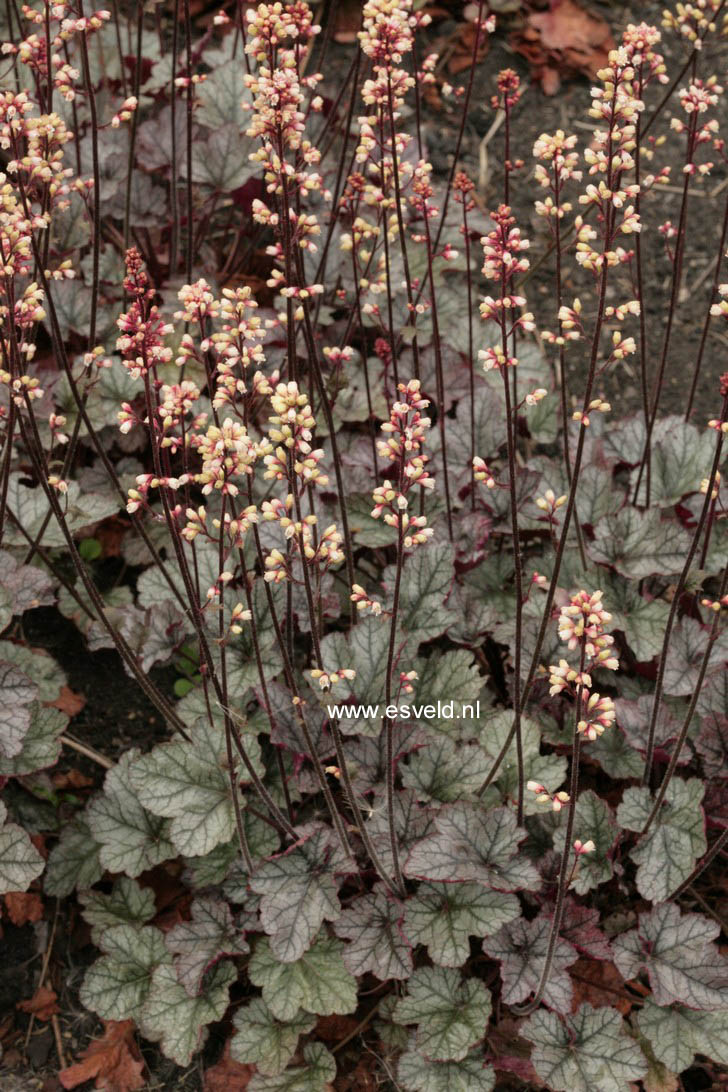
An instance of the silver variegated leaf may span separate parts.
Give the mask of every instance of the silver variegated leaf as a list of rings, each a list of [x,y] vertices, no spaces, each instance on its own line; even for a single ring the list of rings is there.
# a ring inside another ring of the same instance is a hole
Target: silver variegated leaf
[[[594,540],[588,547],[589,556],[598,563],[612,566],[624,576],[637,581],[657,573],[667,575],[680,572],[689,547],[689,536],[677,520],[663,520],[656,509],[641,510],[627,505],[614,515],[608,515],[599,520],[594,529]]]
[[[240,929],[235,924],[228,904],[215,896],[202,896],[193,901],[191,909],[191,920],[178,923],[165,934],[165,944],[174,957],[174,964],[178,979],[190,996],[194,996],[198,992],[204,974],[210,965],[224,955],[240,955],[249,953],[249,948]]]
[[[546,962],[552,920],[542,915],[529,922],[522,918],[505,926],[494,936],[483,941],[483,949],[486,954],[500,962],[503,985],[502,999],[507,1004],[516,1004],[526,1000],[537,988]],[[543,995],[543,1000],[548,1006],[560,1012],[569,1011],[572,999],[572,982],[566,970],[579,957],[576,950],[568,941],[557,939],[553,954],[550,974]]]
[[[682,914],[678,906],[669,902],[654,906],[652,911],[639,916],[637,928],[619,936],[613,942],[615,963],[625,978],[635,978],[643,969],[647,972],[655,1003],[662,1006],[678,1003],[700,1010],[716,1011],[728,1008],[728,959],[720,953],[715,943],[721,927],[712,920],[693,913]]]
[[[470,956],[469,936],[484,938],[497,932],[501,927],[519,916],[520,905],[515,894],[486,890],[475,882],[462,883],[421,883],[416,894],[407,901],[405,913],[404,931],[411,944],[426,944],[431,959],[439,966],[461,967]]]
[[[336,935],[348,940],[344,953],[344,963],[353,974],[360,975],[370,972],[382,981],[393,979],[406,979],[411,973],[413,965],[411,948],[402,930],[403,904],[388,894],[382,885],[378,885],[371,893],[356,899],[346,908],[334,925]]]
[[[117,881],[109,894],[95,890],[80,892],[78,897],[83,909],[83,916],[92,928],[92,938],[95,944],[100,947],[103,933],[107,928],[122,924],[137,926],[145,925],[156,913],[154,894],[151,888],[143,887],[134,879],[122,875]]]
[[[31,706],[38,694],[38,688],[29,676],[12,663],[0,662],[0,755],[5,759],[11,759],[22,751],[23,741],[30,727],[31,719]]]
[[[44,880],[44,890],[49,895],[63,898],[76,888],[80,890],[89,888],[101,878],[104,870],[99,859],[99,845],[95,841],[84,818],[77,815],[63,828],[58,842],[51,851],[48,858]]]
[[[485,1064],[481,1052],[477,1049],[459,1061],[435,1061],[428,1058],[414,1047],[402,1054],[399,1060],[397,1076],[402,1088],[408,1092],[491,1092],[495,1085],[495,1074],[493,1069]]]
[[[5,805],[0,802],[0,895],[10,892],[25,891],[29,886],[41,873],[44,867],[44,860],[31,841],[27,832],[15,823],[6,823],[7,811]]]
[[[593,1008],[588,1004],[584,1004],[572,1015],[561,1018],[554,1013],[539,1010],[530,1017],[520,1033],[533,1044],[531,1063],[545,1084],[557,1092],[622,1092],[646,1074],[647,1064],[638,1046],[626,1032],[621,1014],[610,1008]]]
[[[295,1053],[300,1036],[308,1034],[315,1027],[316,1017],[300,1010],[288,1021],[278,1020],[260,997],[255,999],[237,1011],[233,1020],[235,1031],[231,1041],[230,1052],[232,1058],[240,1063],[254,1065],[262,1075],[274,1076],[284,1072]]]
[[[250,980],[262,989],[263,1000],[276,1018],[283,1021],[293,1020],[299,1009],[320,1015],[347,1014],[355,1010],[357,1003],[357,983],[343,963],[344,944],[336,939],[321,938],[294,963],[279,962],[272,952],[268,938],[262,938],[256,944],[248,966]]]
[[[155,927],[121,924],[106,928],[100,938],[100,946],[103,954],[87,971],[79,994],[83,1004],[105,1020],[138,1020],[142,1006],[148,994],[154,969],[162,963],[171,963],[171,958],[165,946],[163,933]]]
[[[300,840],[284,852],[262,863],[250,878],[251,890],[260,895],[261,925],[269,936],[272,953],[283,962],[294,962],[310,947],[323,922],[336,920],[340,912],[335,873],[350,867],[330,829],[317,825],[304,833]]]
[[[17,776],[26,775],[53,766],[58,760],[61,750],[60,736],[68,724],[68,717],[59,709],[43,705],[36,701],[28,707],[30,722],[21,744],[19,752],[12,757],[0,756],[0,776]]]
[[[201,993],[191,998],[177,979],[174,968],[168,963],[159,964],[153,973],[148,995],[138,1019],[139,1030],[146,1038],[159,1042],[162,1052],[181,1066],[188,1066],[193,1055],[203,1044],[207,1036],[207,1025],[222,1018],[229,1004],[229,989],[238,974],[231,961],[222,961],[214,966],[204,980]]]
[[[346,634],[337,632],[327,635],[321,643],[324,670],[333,671],[342,666],[351,667],[357,672],[351,684],[347,684],[352,696],[342,693],[341,702],[362,705],[361,716],[337,716],[342,731],[348,734],[359,733],[366,736],[378,736],[381,728],[385,694],[385,681],[389,642],[389,628],[384,619],[370,616],[362,620]],[[338,703],[327,696],[324,705],[330,707]]]
[[[650,998],[646,998],[638,1017],[639,1030],[649,1041],[656,1058],[673,1072],[680,1073],[691,1066],[696,1054],[701,1054],[721,1065],[728,1065],[728,1010],[717,1012],[699,1012],[680,1005],[660,1007]]]
[[[158,745],[147,754],[135,759],[130,768],[130,779],[141,804],[154,815],[171,820],[168,836],[179,853],[188,856],[203,856],[220,844],[231,840],[235,831],[235,820],[223,729],[200,718],[189,731],[190,741],[179,739]]]
[[[464,1059],[473,1045],[484,1038],[491,1009],[490,995],[483,983],[477,979],[463,979],[457,969],[438,967],[420,967],[408,981],[406,995],[398,1001],[393,1011],[393,1018],[398,1024],[417,1025],[415,1040],[416,1048],[428,1058],[439,1061]]]
[[[303,1050],[303,1066],[293,1066],[274,1076],[266,1076],[262,1073],[256,1073],[248,1086],[249,1092],[324,1092],[332,1087],[331,1082],[336,1075],[336,1062],[333,1056],[322,1043],[307,1043]]]
[[[402,768],[402,781],[405,786],[412,789],[420,800],[428,801],[433,799],[442,802],[453,802],[476,793],[484,781],[490,765],[481,748],[474,744],[460,744],[443,735],[434,737],[421,749],[415,751],[410,755],[407,765]]]
[[[417,646],[442,634],[454,620],[454,615],[446,602],[453,583],[454,550],[449,542],[432,543],[427,550],[416,550],[406,559],[401,578],[398,623],[404,633],[411,635],[411,651],[416,651]],[[392,566],[385,570],[384,581],[389,590],[393,589],[396,569]],[[448,695],[456,696],[454,691],[440,691],[439,696]]]
[[[89,802],[86,812],[86,818],[95,841],[99,844],[99,855],[102,866],[110,872],[118,873],[123,872],[133,878],[178,854],[169,837],[170,822],[154,814],[142,806],[132,781],[131,770],[140,753],[134,748],[120,757],[115,767],[106,774],[103,792]]]
[[[691,873],[697,860],[707,848],[701,803],[704,793],[704,784],[695,777],[686,781],[673,777],[668,786],[663,803],[646,836],[640,839],[630,855],[638,866],[636,878],[637,889],[643,897],[655,902],[665,901]],[[643,785],[627,788],[617,812],[619,825],[629,830],[641,832],[651,811],[653,802],[649,789]]]
[[[336,1075],[336,1063],[334,1057],[322,1043],[314,1042],[305,1045],[303,1049],[303,1065],[294,1066],[277,1075],[266,1075],[259,1073],[254,1076],[248,1086],[249,1092],[325,1092],[332,1087],[330,1083]]]
[[[591,790],[585,790],[580,794],[576,803],[575,829],[583,841],[592,840],[595,846],[594,851],[579,858],[572,882],[572,888],[579,894],[585,894],[593,888],[608,881],[612,875],[611,855],[618,833],[611,808]],[[554,848],[563,854],[565,846],[565,815],[563,811],[558,814],[556,828],[554,832]]]
[[[436,833],[417,843],[410,852],[404,869],[410,877],[435,881],[452,882],[456,880],[474,881],[494,889],[507,891],[520,889],[535,890],[540,886],[540,878],[534,865],[522,856],[517,856],[518,846],[526,833],[518,827],[514,814],[506,808],[497,808],[487,812],[476,805],[463,803],[443,807],[435,818]]]
[[[541,754],[542,729],[538,722],[529,717],[523,717],[521,724],[524,775],[526,779],[536,780],[554,790],[561,786],[566,774],[566,758],[551,753]],[[487,759],[487,771],[491,768],[496,757],[500,752],[511,730],[513,722],[513,713],[509,711],[499,711],[487,717],[480,734],[480,742]],[[497,783],[511,799],[517,795],[518,775],[517,748],[514,737],[506,752],[497,776]],[[537,814],[541,809],[531,794],[527,794],[524,803],[526,814]]]

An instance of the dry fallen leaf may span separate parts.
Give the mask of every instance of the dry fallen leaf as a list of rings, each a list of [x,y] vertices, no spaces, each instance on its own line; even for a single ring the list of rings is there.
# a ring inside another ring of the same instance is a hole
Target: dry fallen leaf
[[[144,1088],[146,1082],[143,1076],[144,1064],[134,1038],[134,1023],[130,1020],[120,1022],[110,1021],[106,1023],[103,1037],[92,1042],[82,1053],[80,1061],[60,1071],[59,1077],[64,1089],[72,1089],[83,1083],[95,1078],[95,1088],[108,1092],[132,1092]]]
[[[54,774],[53,779],[54,787],[58,789],[73,790],[90,787],[94,784],[93,780],[88,777],[75,768],[71,768],[70,770]]]
[[[39,921],[43,913],[43,901],[37,893],[25,892],[10,892],[3,895],[8,916],[14,925],[21,926],[27,923]]]
[[[76,693],[66,686],[62,686],[58,697],[52,702],[47,704],[58,709],[65,713],[70,717],[76,716],[84,707],[86,703],[86,698],[81,694]]]
[[[529,13],[525,27],[511,36],[511,45],[530,62],[532,78],[539,80],[546,94],[554,94],[558,89],[561,77],[568,78],[578,74],[594,77],[599,69],[606,65],[609,52],[615,45],[609,26],[602,17],[582,7],[573,0],[553,0],[548,11]]]
[[[59,1011],[57,1003],[57,995],[54,990],[44,986],[40,986],[29,1000],[18,1002],[16,1007],[22,1011],[33,1015],[38,1019],[42,1021],[46,1021]]]
[[[228,1041],[222,1058],[217,1064],[206,1070],[204,1080],[204,1092],[244,1092],[256,1071],[256,1066],[236,1062],[230,1058],[230,1045]]]
[[[329,1044],[335,1044],[339,1042],[352,1032],[358,1025],[358,1021],[354,1016],[340,1015],[335,1014],[328,1016],[320,1017],[316,1026],[316,1037]]]
[[[460,23],[451,41],[451,52],[447,62],[447,70],[450,75],[456,75],[472,66],[474,49],[476,42],[477,29],[474,23]],[[489,34],[481,29],[478,40],[478,48],[476,63],[480,62],[487,53]]]
[[[336,1092],[375,1092],[381,1085],[376,1072],[376,1061],[371,1054],[366,1053],[359,1058],[355,1068],[345,1071],[338,1076],[333,1086]]]
[[[95,529],[94,535],[102,545],[102,558],[117,557],[121,555],[124,536],[128,533],[130,527],[128,523],[115,515],[100,522]]]
[[[632,1004],[626,992],[624,980],[614,964],[608,961],[579,958],[569,969],[574,988],[572,1011],[576,1011],[581,1003],[588,1002],[595,1007],[609,1006],[616,1009],[624,1015],[630,1012]]]

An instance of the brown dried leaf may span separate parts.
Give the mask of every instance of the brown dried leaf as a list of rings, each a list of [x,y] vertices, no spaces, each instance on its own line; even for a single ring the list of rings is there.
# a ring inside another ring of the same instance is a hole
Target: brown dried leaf
[[[450,75],[456,75],[472,66],[477,29],[474,23],[460,23],[451,41],[451,51],[447,64],[447,68]],[[487,52],[489,35],[482,29],[479,36],[478,48],[476,63],[480,62]]]
[[[38,894],[29,892],[9,892],[4,895],[4,899],[8,916],[14,925],[21,926],[29,922],[36,922],[42,918],[43,910],[43,902]]]
[[[65,685],[61,687],[59,695],[54,701],[47,704],[60,710],[70,717],[74,717],[83,709],[86,703],[86,699],[84,695],[76,693]]]
[[[540,1082],[537,1074],[530,1061],[531,1044],[519,1035],[519,1024],[513,1017],[505,1016],[489,1033],[488,1040],[493,1056],[492,1064],[496,1069],[516,1076],[526,1083],[538,1086]]]
[[[356,1018],[352,1016],[334,1014],[327,1016],[320,1017],[316,1026],[316,1037],[328,1044],[336,1044],[350,1034],[358,1025]]]
[[[376,1092],[382,1086],[376,1068],[376,1061],[372,1054],[364,1054],[359,1059],[354,1069],[342,1072],[335,1081],[333,1087],[338,1092]]]
[[[62,1070],[59,1075],[61,1083],[65,1089],[72,1089],[85,1082],[95,1078],[95,1088],[108,1092],[135,1092],[145,1087],[145,1080],[143,1076],[144,1065],[134,1037],[134,1023],[130,1020],[120,1022],[110,1021],[105,1023],[105,1031],[101,1038],[92,1042],[82,1054],[79,1062]]]
[[[57,1001],[57,995],[54,990],[41,985],[36,991],[32,998],[17,1003],[17,1008],[34,1016],[41,1021],[46,1021],[59,1012]]]
[[[54,788],[65,790],[75,790],[89,787],[94,784],[93,780],[88,777],[75,768],[71,768],[69,771],[54,773],[53,780]]]
[[[593,78],[599,69],[606,65],[609,52],[615,45],[609,26],[601,16],[583,8],[573,0],[553,0],[549,10],[541,12],[532,12],[528,15],[525,27],[511,36],[511,45],[530,62],[532,78],[539,80],[545,93],[552,95],[558,90],[560,77],[568,78],[580,74]]]
[[[571,1011],[576,1011],[580,1004],[588,1002],[595,1007],[607,1007],[615,1008],[625,1016],[631,1009],[632,1003],[626,992],[623,978],[612,962],[580,958],[568,969],[573,981],[574,993]]]
[[[111,516],[99,523],[95,530],[95,536],[102,545],[102,557],[106,558],[120,556],[124,537],[130,529],[129,523],[116,516]]]
[[[255,1066],[237,1062],[230,1058],[230,1041],[228,1041],[222,1058],[217,1064],[206,1070],[204,1078],[204,1092],[245,1092],[250,1081],[257,1071]]]

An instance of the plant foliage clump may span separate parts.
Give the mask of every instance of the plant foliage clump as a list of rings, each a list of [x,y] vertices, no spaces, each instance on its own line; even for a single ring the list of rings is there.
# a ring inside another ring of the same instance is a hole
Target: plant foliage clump
[[[338,87],[323,75],[330,43],[306,2],[261,4],[232,21],[223,11],[197,41],[188,15],[170,25],[62,4],[8,9],[0,129],[3,169],[0,197],[0,774],[8,792],[0,817],[0,892],[17,916],[18,892],[77,902],[96,949],[77,991],[82,1006],[106,1024],[104,1036],[60,1076],[66,1088],[90,1077],[144,1086],[135,1032],[183,1068],[198,1055],[245,1073],[250,1092],[325,1092],[356,1037],[370,1047],[374,1066],[408,1092],[544,1087],[562,1092],[673,1088],[698,1057],[713,1071],[728,1064],[728,959],[719,944],[721,915],[699,891],[726,848],[726,629],[728,562],[722,458],[728,423],[728,377],[706,379],[713,342],[725,346],[728,288],[720,279],[728,226],[726,204],[711,286],[692,293],[697,352],[681,361],[672,343],[694,195],[725,202],[724,187],[707,190],[710,167],[726,165],[718,121],[723,91],[704,60],[726,25],[719,0],[669,10],[663,28],[629,25],[594,77],[587,133],[540,133],[527,163],[515,156],[522,83],[513,69],[497,73],[492,108],[505,135],[501,181],[487,197],[461,168],[462,139],[473,104],[473,78],[457,94],[458,127],[450,172],[433,171],[421,122],[427,95],[445,93],[435,55],[420,55],[430,15],[409,0],[366,0],[349,69]],[[92,652],[106,648],[161,717],[164,729],[105,755],[70,733],[65,673],[26,638],[23,620],[42,607],[70,619]],[[65,792],[52,772],[71,747],[106,769]],[[684,415],[663,414],[665,379],[682,368],[691,386]],[[473,28],[473,64],[496,23],[479,2]],[[636,410],[608,401],[625,376],[637,377]],[[527,297],[538,262],[551,273],[549,299]],[[678,185],[679,219],[661,223],[661,194]],[[694,395],[705,388],[714,413],[695,423]],[[666,271],[667,292],[647,275],[653,250]],[[513,210],[526,192],[534,202],[526,223]],[[122,558],[111,582],[104,559]],[[645,316],[661,315],[659,338]]]

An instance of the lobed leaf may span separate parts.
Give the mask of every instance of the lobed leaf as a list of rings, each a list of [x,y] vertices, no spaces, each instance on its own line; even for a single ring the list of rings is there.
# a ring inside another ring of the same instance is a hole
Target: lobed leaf
[[[612,878],[613,871],[611,856],[618,834],[617,826],[611,808],[592,790],[585,790],[579,794],[575,809],[574,830],[582,841],[590,840],[594,842],[595,848],[593,852],[583,855],[579,859],[572,883],[573,888],[578,894],[582,895]],[[562,811],[559,815],[560,822],[554,832],[554,848],[563,854],[565,846],[565,817]]]
[[[181,1066],[188,1066],[192,1056],[203,1044],[207,1036],[206,1025],[223,1017],[229,1002],[229,988],[236,977],[235,966],[229,961],[222,961],[214,966],[204,981],[201,994],[192,998],[177,980],[173,966],[163,962],[154,969],[148,994],[138,1019],[139,1030],[146,1038],[159,1042],[162,1052]]]
[[[170,839],[170,822],[153,814],[142,806],[132,780],[133,764],[140,754],[136,748],[122,755],[115,766],[106,774],[103,793],[91,800],[86,809],[86,817],[90,831],[99,848],[99,859],[102,866],[109,871],[119,873],[124,872],[133,878],[178,854]]]
[[[402,862],[417,842],[434,831],[435,814],[433,810],[421,807],[417,801],[416,796],[411,790],[405,789],[395,793],[394,804],[394,827],[398,840],[399,852]],[[388,819],[383,788],[380,788],[373,801],[371,817],[367,821],[368,829],[384,867],[392,871],[393,867]]]
[[[381,728],[381,719],[385,697],[385,681],[389,642],[389,628],[385,620],[369,616],[362,620],[347,633],[331,633],[321,641],[321,652],[325,671],[332,671],[341,666],[352,667],[357,674],[351,685],[351,698],[343,692],[333,703],[328,695],[324,700],[327,705],[343,702],[359,703],[371,707],[371,712],[357,718],[349,717],[339,717],[339,726],[344,733],[350,734],[359,733],[366,736],[377,736]]]
[[[263,999],[273,1015],[280,1021],[292,1021],[300,1009],[320,1015],[345,1014],[355,1011],[357,1001],[357,982],[343,963],[344,946],[340,941],[322,937],[295,962],[285,963],[278,961],[272,951],[268,938],[262,938],[256,943],[248,968],[250,980],[262,989]]]
[[[0,758],[7,760],[19,755],[22,750],[24,738],[30,729],[31,717],[30,706],[36,700],[38,693],[37,685],[26,674],[13,664],[0,661]]]
[[[141,1009],[149,991],[153,972],[160,964],[167,964],[172,960],[165,946],[163,933],[155,927],[120,924],[106,928],[98,941],[103,954],[86,972],[80,991],[80,998],[83,1004],[105,1020],[139,1019]]]
[[[520,905],[515,895],[497,891],[488,891],[478,884],[472,883],[421,883],[416,894],[406,902],[404,932],[412,944],[425,944],[430,957],[438,966],[461,967],[470,956],[469,936],[481,938],[492,935],[502,926],[520,915]]]
[[[703,783],[694,777],[686,781],[673,777],[668,786],[663,803],[649,831],[630,852],[630,856],[638,866],[636,878],[637,889],[643,897],[653,902],[661,902],[667,899],[691,873],[697,860],[707,849],[701,802],[705,791]],[[646,786],[635,787],[626,790],[617,812],[618,821],[622,827],[638,832],[642,830],[652,809],[652,795]]]
[[[13,823],[6,822],[7,812],[5,805],[0,802],[0,895],[10,892],[25,891],[44,869],[44,860],[31,841],[27,832],[21,827]]]
[[[518,826],[514,814],[506,808],[497,808],[487,812],[472,804],[455,804],[444,806],[435,818],[436,833],[415,844],[408,857],[405,866],[406,873],[413,878],[447,882],[474,881],[496,890],[509,891],[521,889],[536,890],[540,885],[540,878],[534,866],[522,856],[517,856],[518,846],[525,834]]]
[[[50,519],[43,535],[43,543],[46,548],[66,548],[66,540],[50,510],[44,491],[40,486],[32,487],[25,485],[21,473],[11,473],[8,478],[7,504],[19,523],[31,538],[36,539],[49,514]],[[67,527],[74,534],[84,528],[116,513],[120,507],[116,494],[106,494],[82,490],[76,481],[70,481],[64,499],[64,514]],[[6,545],[26,547],[26,540],[14,524],[6,523],[3,540]],[[74,285],[67,284],[76,300],[81,298],[80,285],[77,281]],[[57,284],[54,290],[54,297],[57,293],[59,301],[62,295],[59,291],[65,285]],[[84,300],[84,313],[88,306]]]
[[[116,925],[125,924],[136,926],[145,925],[156,913],[154,894],[151,888],[143,887],[134,879],[122,875],[116,882],[109,894],[95,890],[80,892],[78,897],[83,909],[83,916],[92,928],[92,938],[97,946],[101,946],[101,940],[105,930]]]
[[[250,949],[239,929],[235,925],[229,906],[222,900],[210,895],[194,899],[191,908],[191,921],[181,922],[174,926],[165,934],[165,945],[174,958],[174,965],[178,980],[190,996],[195,996],[199,990],[203,976],[209,967],[223,955],[246,955]]]
[[[652,433],[650,461],[650,504],[659,507],[668,507],[680,500],[684,495],[699,490],[700,482],[709,474],[714,452],[714,442],[708,430],[700,430],[677,415],[669,415],[656,422]],[[646,506],[646,475],[643,474],[636,503],[640,506]],[[630,493],[634,493],[638,470],[633,470]]]
[[[539,1076],[555,1092],[624,1092],[631,1082],[638,1080],[646,1074],[646,1062],[638,1046],[626,1033],[621,1015],[612,1009],[594,1008],[585,1002],[573,1015],[562,1018],[553,1013],[538,1009],[526,1022],[522,1033],[533,1045],[531,1062]]]
[[[22,615],[25,611],[54,603],[53,580],[50,573],[33,565],[21,564],[10,551],[0,550],[0,588],[5,594],[4,605],[0,607],[0,633],[8,625],[12,617]]]
[[[566,760],[564,756],[541,753],[542,730],[538,722],[529,717],[523,717],[521,723],[524,775],[526,779],[536,780],[545,785],[557,787],[562,784],[566,775]],[[480,743],[488,759],[488,770],[505,743],[513,723],[513,713],[509,711],[499,711],[487,717],[480,735]],[[517,742],[513,739],[505,755],[497,776],[497,783],[509,797],[515,797],[518,783]],[[524,802],[526,813],[538,814],[542,809],[528,793]]]
[[[702,663],[709,638],[709,628],[700,624],[695,618],[686,617],[679,620],[672,633],[665,666],[664,685],[665,693],[669,695],[684,696],[692,695],[698,685]],[[722,632],[713,643],[708,659],[707,671],[708,675],[724,667],[728,654],[728,633]]]
[[[698,1010],[715,1011],[728,1008],[728,959],[719,952],[714,942],[721,930],[718,924],[700,915],[690,913],[682,914],[677,904],[665,903],[654,907],[652,911],[639,915],[637,927],[613,940],[615,964],[625,978],[635,978],[643,969],[647,972],[655,1003],[664,1007],[676,1002]]]
[[[614,515],[609,515],[600,520],[594,529],[594,540],[588,547],[588,553],[594,561],[611,566],[630,579],[639,580],[657,573],[667,575],[680,572],[689,548],[689,538],[682,526],[674,520],[663,520],[656,509],[641,510],[631,507],[624,507]]]
[[[336,1075],[336,1062],[332,1055],[322,1043],[315,1042],[306,1044],[303,1049],[304,1065],[292,1067],[277,1075],[256,1074],[248,1086],[249,1092],[325,1092],[332,1087],[330,1083]]]
[[[470,650],[458,649],[445,652],[435,652],[425,659],[415,662],[419,677],[415,684],[415,692],[409,703],[411,715],[431,733],[441,732],[453,737],[476,735],[475,716],[462,708],[467,704],[477,714],[477,700],[483,688],[484,680]],[[435,715],[424,716],[415,709],[429,704],[435,708]],[[437,704],[439,700],[442,704],[439,712]]]
[[[397,1024],[417,1024],[415,1042],[417,1049],[429,1059],[440,1061],[464,1059],[473,1045],[484,1038],[491,1009],[491,998],[483,983],[476,979],[463,979],[457,969],[438,967],[421,967],[414,972],[407,985],[407,994],[398,1001],[393,1010],[393,1019]]]
[[[261,925],[270,938],[271,952],[283,962],[295,962],[310,948],[323,922],[338,919],[340,909],[334,872],[347,870],[350,866],[336,842],[330,829],[317,825],[286,851],[259,865],[250,879],[251,890],[260,895]]]
[[[491,765],[477,744],[458,744],[444,735],[432,737],[426,746],[413,752],[402,770],[402,783],[415,792],[419,800],[428,801],[433,799],[444,802],[453,802],[465,796],[473,796],[483,783]]]
[[[406,1092],[491,1092],[495,1085],[495,1075],[493,1069],[484,1064],[481,1053],[476,1050],[459,1061],[432,1061],[415,1049],[409,1049],[401,1055],[398,1065],[398,1079]]]
[[[11,757],[0,756],[0,776],[20,776],[30,774],[53,766],[57,761],[61,752],[61,743],[59,738],[68,724],[68,716],[59,709],[43,705],[36,701],[28,707],[29,724],[21,743],[20,750]]]
[[[268,1076],[274,1076],[283,1072],[295,1053],[300,1035],[307,1035],[315,1027],[315,1017],[302,1011],[297,1012],[289,1021],[277,1020],[261,998],[256,998],[236,1012],[233,1021],[235,1032],[231,1040],[231,1057],[241,1063],[255,1065],[259,1073]]]
[[[64,897],[74,890],[89,888],[100,879],[104,871],[99,858],[99,845],[95,841],[84,818],[77,815],[62,828],[58,843],[52,849],[48,858],[44,880],[44,890],[49,896]]]
[[[725,1012],[698,1012],[681,1005],[661,1007],[648,997],[638,1015],[639,1030],[649,1041],[656,1058],[674,1072],[679,1073],[691,1066],[696,1054],[701,1054],[722,1065],[728,1065],[728,1005]]]
[[[223,729],[201,718],[189,729],[190,741],[179,739],[160,744],[147,754],[134,759],[130,765],[130,781],[142,806],[156,816],[169,819],[168,836],[178,853],[190,856],[203,856],[220,844],[231,839],[235,831],[235,822]]]
[[[343,956],[345,965],[355,976],[370,972],[382,981],[407,979],[411,973],[413,965],[411,949],[402,931],[402,921],[405,908],[402,903],[387,894],[382,885],[377,885],[372,892],[357,899],[346,908],[333,928],[337,935],[348,940]]]
[[[502,999],[507,1004],[516,1004],[526,1000],[537,988],[546,962],[552,920],[544,914],[530,921],[521,918],[506,925],[494,936],[483,942],[483,951],[501,964],[501,976],[503,984]],[[577,951],[568,941],[558,938],[553,952],[551,970],[543,995],[544,1004],[560,1012],[569,1012],[572,1000],[572,982],[566,970],[578,957]]]
[[[430,544],[427,550],[416,550],[407,559],[402,571],[398,620],[398,625],[404,633],[412,635],[414,647],[443,634],[453,620],[453,615],[446,603],[453,584],[454,551],[451,544],[439,542]],[[384,574],[384,582],[389,592],[393,589],[395,572],[394,567],[389,567]],[[437,696],[450,693],[441,690]]]

